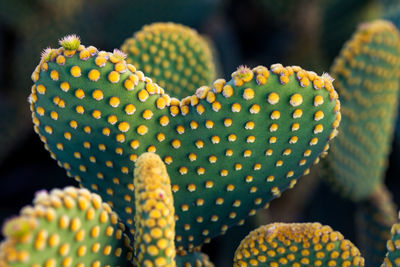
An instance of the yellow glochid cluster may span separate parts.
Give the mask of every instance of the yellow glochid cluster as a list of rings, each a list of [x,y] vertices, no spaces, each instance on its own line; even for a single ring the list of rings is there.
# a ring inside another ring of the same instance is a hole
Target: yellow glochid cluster
[[[344,239],[343,235],[338,232],[334,231],[328,226],[324,226],[319,223],[294,223],[290,224],[282,223],[274,223],[272,224],[264,225],[253,231],[242,241],[235,253],[234,260],[234,267],[267,266],[271,267],[286,266],[297,267],[306,266],[337,267],[364,266],[364,261],[358,249],[348,240]]]

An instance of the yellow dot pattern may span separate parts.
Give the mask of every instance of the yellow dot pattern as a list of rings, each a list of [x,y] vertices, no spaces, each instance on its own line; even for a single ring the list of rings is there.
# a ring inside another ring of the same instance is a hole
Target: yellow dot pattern
[[[295,223],[291,224],[279,223],[264,225],[253,231],[242,241],[235,253],[234,260],[234,267],[266,266],[294,266],[298,267],[305,266],[346,266],[351,267],[360,266],[364,266],[364,260],[359,251],[349,240],[345,239],[341,233],[334,231],[328,226],[324,226],[318,223]]]
[[[51,151],[51,156],[85,187],[101,195],[107,201],[134,233],[133,216],[135,212],[133,174],[132,165],[142,153],[152,151],[160,155],[166,165],[170,175],[176,210],[176,249],[193,252],[195,248],[218,234],[225,233],[229,227],[239,223],[294,184],[300,175],[305,174],[312,163],[328,149],[327,142],[334,137],[334,132],[340,121],[339,104],[330,79],[326,76],[318,76],[297,66],[287,67],[277,64],[268,68],[261,66],[255,68],[241,67],[233,74],[230,82],[218,78],[211,86],[202,86],[191,96],[180,100],[169,96],[155,83],[132,65],[126,63],[118,50],[112,53],[100,51],[89,55],[83,65],[78,55],[66,57],[62,66],[53,60],[47,61],[48,71],[39,68],[38,78],[32,90],[32,106],[34,121],[47,149]],[[58,82],[47,78],[50,72],[55,69],[60,73],[72,66],[80,66],[83,74],[79,77],[60,75]],[[86,74],[93,69],[99,70],[100,76],[97,81],[90,80]],[[290,104],[291,96],[301,94],[302,102],[296,101],[297,107]],[[315,107],[314,98],[318,95],[323,96],[323,103]],[[325,116],[316,122],[313,114],[322,110]],[[112,71],[119,72],[119,81],[115,82],[109,75]],[[76,89],[82,89],[85,97],[79,98],[75,96]],[[56,55],[65,55],[63,48],[52,51]],[[36,88],[40,85],[46,88],[44,94],[38,93]],[[272,93],[278,95],[278,101],[269,101]],[[68,90],[61,89],[60,84],[68,82]],[[76,112],[77,105],[85,109],[82,114]],[[51,111],[57,112],[58,120],[51,118]],[[308,86],[303,86],[302,80],[309,80]],[[96,90],[102,91],[102,100],[98,93],[92,94]],[[242,200],[240,205],[232,205],[238,200]],[[64,100],[63,108],[57,104]],[[115,102],[110,100],[114,97],[119,99]],[[89,48],[81,47],[82,51]]]
[[[194,30],[188,27],[179,24],[171,23],[153,23],[153,24],[145,26],[131,38],[127,39],[122,46],[122,51],[128,54],[127,62],[132,64],[137,68],[143,70],[146,75],[150,77],[168,92],[178,97],[183,97],[193,93],[196,89],[205,84],[210,84],[215,78],[215,68],[212,54],[211,43],[207,41]]]
[[[67,187],[63,190],[55,189],[50,192],[42,191],[37,194],[33,202],[33,206],[28,206],[22,209],[19,216],[12,219],[5,224],[4,231],[6,238],[0,245],[0,265],[5,266],[83,266],[101,266],[99,265],[92,265],[94,261],[99,264],[113,266],[123,266],[133,260],[133,250],[129,245],[130,241],[125,232],[125,227],[119,224],[119,218],[107,204],[103,203],[101,197],[96,194],[91,193],[86,189],[79,189],[72,187]]]
[[[135,237],[135,247],[136,255],[135,259],[137,266],[176,266],[174,259],[176,255],[176,251],[174,242],[175,236],[175,225],[173,199],[170,181],[166,168],[160,157],[152,153],[144,153],[137,160],[134,174],[135,198],[136,211],[135,218],[135,224],[136,228]]]
[[[338,136],[338,140],[333,144],[329,158],[330,179],[334,184],[345,196],[355,200],[360,200],[369,196],[376,186],[381,183],[385,173],[394,127],[394,122],[397,111],[397,103],[399,87],[400,47],[400,35],[395,27],[391,23],[379,20],[370,23],[362,24],[344,47],[335,61],[331,70],[342,101],[342,108],[343,122]],[[315,114],[316,118],[321,116],[322,114]]]

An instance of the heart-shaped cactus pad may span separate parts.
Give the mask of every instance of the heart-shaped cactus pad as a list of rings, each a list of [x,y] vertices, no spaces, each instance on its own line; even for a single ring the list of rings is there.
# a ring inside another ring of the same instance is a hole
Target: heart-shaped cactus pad
[[[160,87],[124,61],[124,54],[119,51],[110,52],[98,51],[94,46],[86,47],[66,38],[59,49],[48,49],[44,51],[41,62],[32,75],[34,82],[30,98],[35,128],[53,158],[85,187],[100,194],[134,232],[134,199],[133,172],[135,159],[143,152],[156,152],[165,162],[170,176],[176,214],[176,248],[191,250],[240,222],[278,196],[282,191],[295,184],[298,177],[307,172],[311,164],[319,160],[319,156],[328,150],[328,141],[334,137],[340,120],[340,104],[329,74],[319,76],[295,66],[288,68],[276,63],[270,69],[260,66],[253,69],[239,67],[229,82],[218,78],[211,87],[200,87],[194,95],[179,100],[168,96]]]

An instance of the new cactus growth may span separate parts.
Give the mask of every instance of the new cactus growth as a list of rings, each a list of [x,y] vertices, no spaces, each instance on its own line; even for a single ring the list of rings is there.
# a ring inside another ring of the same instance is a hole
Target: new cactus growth
[[[65,47],[47,50],[32,76],[35,83],[30,99],[35,127],[51,156],[85,187],[101,195],[133,231],[134,198],[132,178],[133,165],[138,156],[144,152],[157,152],[166,164],[171,180],[176,216],[176,245],[178,250],[186,249],[190,251],[253,214],[287,188],[294,186],[298,177],[305,173],[313,162],[318,162],[320,154],[328,151],[328,141],[334,137],[340,120],[338,97],[328,75],[320,76],[297,67],[284,67],[279,64],[273,65],[270,70],[261,66],[251,69],[242,66],[232,74],[232,80],[228,82],[222,79],[215,80],[212,87],[203,86],[193,95],[180,100],[171,97],[161,88],[132,65],[126,64],[120,51],[111,53],[80,45],[76,50],[69,50]]]
[[[193,94],[198,87],[205,85],[210,85],[215,78],[215,67],[212,52],[206,40],[202,37],[194,30],[190,28],[179,24],[171,23],[153,23],[153,24],[145,26],[131,38],[127,39],[120,49],[128,55],[126,61],[142,71],[155,82],[169,93],[181,98]]]
[[[129,239],[125,232],[125,226],[119,222],[118,216],[111,209],[108,204],[102,203],[101,198],[85,189],[79,189],[68,187],[63,190],[54,189],[49,193],[44,191],[37,194],[34,201],[34,205],[23,208],[19,216],[6,222],[3,229],[3,233],[6,239],[0,246],[0,266],[5,267],[11,266],[16,267],[21,266],[37,267],[41,266],[50,267],[60,266],[64,267],[71,266],[131,266],[133,254]]]
[[[335,79],[336,87],[341,97],[343,120],[338,139],[333,145],[328,160],[330,173],[329,177],[344,195],[354,200],[366,199],[371,193],[383,180],[388,155],[393,133],[393,128],[397,105],[399,82],[400,52],[400,39],[398,31],[391,23],[384,21],[377,21],[361,25],[350,41],[346,44],[337,58],[331,70],[332,75]]]
[[[149,153],[145,153],[137,160],[134,174],[135,198],[136,213],[135,216],[135,247],[135,258],[137,266],[176,266],[174,259],[176,252],[174,241],[175,237],[175,224],[173,200],[170,181],[166,168],[162,161],[157,155]]]

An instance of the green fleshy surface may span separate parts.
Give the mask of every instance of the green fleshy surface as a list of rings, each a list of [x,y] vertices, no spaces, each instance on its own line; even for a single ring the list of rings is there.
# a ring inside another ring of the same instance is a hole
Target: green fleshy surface
[[[82,185],[101,195],[128,225],[133,229],[134,199],[132,182],[134,163],[130,160],[130,156],[144,153],[150,145],[154,145],[162,159],[170,155],[174,161],[167,166],[173,190],[176,184],[180,189],[174,193],[175,210],[178,217],[176,224],[176,242],[178,249],[190,249],[201,244],[207,239],[222,233],[279,195],[271,193],[272,187],[283,191],[307,169],[322,152],[329,138],[336,115],[333,111],[337,101],[330,100],[328,89],[313,90],[312,82],[304,89],[292,74],[288,85],[282,85],[279,81],[279,76],[271,72],[265,85],[258,85],[255,79],[240,86],[234,86],[232,80],[228,83],[235,89],[232,97],[226,98],[220,93],[216,94],[216,100],[220,102],[222,107],[217,113],[205,99],[199,101],[206,109],[201,116],[194,108],[189,106],[189,113],[184,117],[181,113],[172,118],[168,109],[155,109],[155,103],[159,96],[151,94],[145,102],[138,101],[137,94],[146,84],[140,81],[133,91],[127,91],[122,84],[131,74],[129,70],[121,75],[119,83],[112,84],[106,79],[113,66],[109,61],[103,69],[96,66],[93,58],[83,61],[76,55],[67,59],[64,67],[49,61],[49,71],[42,71],[36,85],[44,84],[47,88],[45,95],[37,94],[38,100],[34,105],[35,109],[39,106],[45,108],[45,116],[40,116],[35,110],[35,115],[40,121],[39,131],[47,140],[48,147],[57,157],[60,164],[67,163],[71,166],[69,173],[80,181]],[[116,134],[121,133],[116,126],[122,121],[130,122],[130,129],[126,134],[126,142],[120,143],[115,140]],[[288,102],[293,93],[300,93],[303,97],[303,103],[298,107],[292,107]],[[100,81],[92,82],[86,76],[92,68],[99,69],[101,76]],[[69,72],[72,65],[79,65],[82,70],[82,76],[74,79]],[[267,96],[272,92],[277,92],[280,97],[279,103],[272,105],[267,102]],[[256,96],[250,100],[243,99],[242,95],[245,88],[253,88]],[[105,98],[100,101],[94,100],[91,95],[94,89],[102,89]],[[114,108],[107,104],[110,96],[118,96],[121,102],[118,108]],[[125,114],[124,106],[132,102],[136,107],[136,112],[132,115]],[[137,125],[145,124],[149,131],[143,137],[136,132]],[[65,109],[54,105],[53,98],[57,96],[64,100],[66,104]],[[145,120],[141,115],[145,109],[151,109],[155,115],[149,120]],[[317,95],[323,96],[324,103],[318,107],[313,106],[313,98]],[[58,87],[62,81],[68,81],[72,88],[66,93]],[[320,121],[314,121],[314,113],[319,110],[323,110],[326,116]],[[107,122],[107,116],[116,114],[119,122],[113,126]],[[158,121],[163,114],[170,119],[169,126],[161,126]],[[50,70],[58,70],[60,81],[53,81],[49,76]],[[82,100],[75,97],[74,93],[77,88],[83,89],[86,95]],[[304,111],[301,118],[293,119],[292,114],[296,108],[300,108]],[[249,107],[257,103],[260,107],[259,114],[250,114]],[[241,104],[241,112],[233,113],[230,106],[236,102]],[[313,134],[315,124],[322,124],[324,129],[323,133]],[[91,111],[100,109],[103,116],[99,119],[92,118]],[[135,150],[129,146],[130,141],[135,139],[140,141],[140,146]],[[281,117],[277,120],[273,120],[269,117],[274,110],[280,111]],[[182,145],[177,149],[172,148],[171,143],[172,139],[179,139]],[[254,130],[246,130],[244,126],[251,119],[255,124]],[[85,106],[85,114],[79,114],[74,110],[77,105]],[[234,133],[238,136],[236,142],[228,142],[227,135]],[[205,127],[205,120],[214,120],[214,126],[211,130]],[[226,127],[222,121],[226,118],[231,118],[233,122],[232,127]],[[272,123],[277,123],[280,128],[275,132],[269,132],[269,128]],[[197,140],[204,140],[204,147],[200,150],[193,143]],[[299,141],[295,144],[289,144],[288,139],[294,135],[298,136]],[[73,129],[68,125],[72,119],[78,121],[78,129]],[[292,133],[291,125],[295,122],[300,123],[300,129]],[[210,139],[214,134],[220,137],[219,144],[213,144]],[[56,111],[59,115],[58,120],[50,119],[50,111]],[[175,130],[178,125],[185,127],[185,133],[180,135]],[[187,155],[192,152],[197,154],[197,160],[191,162]],[[318,144],[312,146],[308,143],[315,135],[319,140]],[[205,174],[199,176],[195,170],[200,166],[205,168]],[[91,134],[83,133],[84,125],[90,125],[92,129]],[[160,143],[155,136],[161,132],[167,137]],[[252,134],[255,138],[255,143],[246,143],[246,137]],[[213,165],[207,160],[210,155],[216,156],[218,160]],[[199,126],[195,131],[190,128],[190,121],[196,121]],[[66,130],[72,134],[72,138],[69,142],[63,137]],[[181,175],[179,171],[180,166],[187,166],[187,174]],[[225,149],[232,149],[235,153],[230,157],[225,156]],[[43,130],[46,125],[51,126],[54,133],[49,134]],[[243,152],[246,148],[252,151],[251,157],[244,157]],[[106,136],[101,133],[104,127],[110,128],[110,135]],[[219,197],[223,197],[224,201],[223,205],[216,205],[215,200]],[[293,150],[287,157],[281,154],[288,147]],[[214,186],[209,189],[205,187],[205,181],[213,181]],[[197,189],[192,192],[187,190],[188,184],[194,184]],[[91,149],[86,149],[82,145],[85,140],[91,143]],[[242,163],[242,169],[237,171],[233,168],[235,163]],[[265,180],[270,174],[276,177],[272,183]],[[204,205],[196,206],[196,199],[204,199]],[[302,156],[306,149],[311,149],[312,153],[307,157]],[[273,136],[277,137],[276,143],[271,144],[267,141]],[[270,148],[275,152],[270,156],[266,156],[265,151]],[[226,188],[229,183],[236,187],[228,193]],[[283,166],[275,167],[276,160],[283,160]],[[105,144],[106,152],[98,149],[98,144]],[[116,148],[123,148],[122,156],[114,152]],[[219,175],[223,168],[230,173],[226,176]],[[106,167],[105,162],[109,160],[113,162],[113,167]],[[232,206],[235,200],[242,201],[239,207]],[[81,160],[73,156],[73,152],[80,152]],[[79,165],[84,165],[88,169],[84,172],[79,170]],[[89,161],[90,155],[96,157],[96,164]],[[57,150],[58,142],[64,144],[63,150]],[[128,168],[128,174],[120,172],[123,166]],[[261,164],[261,169],[255,170],[253,166],[257,163]],[[290,171],[295,172],[290,179],[285,176]],[[104,175],[103,180],[95,177],[99,172]],[[249,175],[254,177],[249,183],[244,179]],[[216,222],[210,221],[213,215],[219,216]],[[299,166],[300,159],[306,159],[305,165]],[[189,210],[184,212],[181,207],[188,204]],[[185,229],[185,225],[190,225],[190,231]],[[229,214],[237,215],[230,219]]]
[[[329,175],[334,185],[345,196],[355,200],[361,200],[367,198],[384,177],[386,167],[392,139],[398,99],[400,57],[399,34],[392,24],[384,21],[378,21],[362,25],[352,38],[345,46],[341,52],[331,70],[332,75],[335,79],[335,85],[341,98],[342,121],[337,140],[333,144],[328,157]]]
[[[18,223],[28,222],[31,228],[26,233],[25,238],[17,237],[10,232],[5,232],[6,238],[0,246],[0,265],[5,264],[10,267],[43,266],[62,266],[64,261],[70,261],[70,266],[77,266],[83,264],[82,266],[119,266],[123,267],[133,266],[131,262],[133,252],[128,239],[124,232],[124,228],[120,228],[117,215],[108,207],[104,207],[99,196],[93,196],[85,189],[66,188],[64,191],[56,189],[48,193],[40,193],[35,199],[33,207],[26,207],[22,210],[18,221],[10,221],[9,223]],[[81,198],[86,199],[86,207],[82,209],[77,206]],[[67,218],[66,228],[61,227],[60,220],[62,216]],[[93,210],[93,218],[88,220],[87,213],[89,209]],[[92,236],[91,231],[98,226],[98,236]],[[72,228],[72,221],[79,219],[78,227]],[[67,196],[71,200],[67,203],[73,203],[72,208],[65,205]],[[95,197],[99,206],[92,204]],[[101,222],[100,217],[107,218]],[[84,251],[80,256],[79,250]],[[94,249],[98,245],[98,250]],[[97,260],[99,265],[95,265]]]

